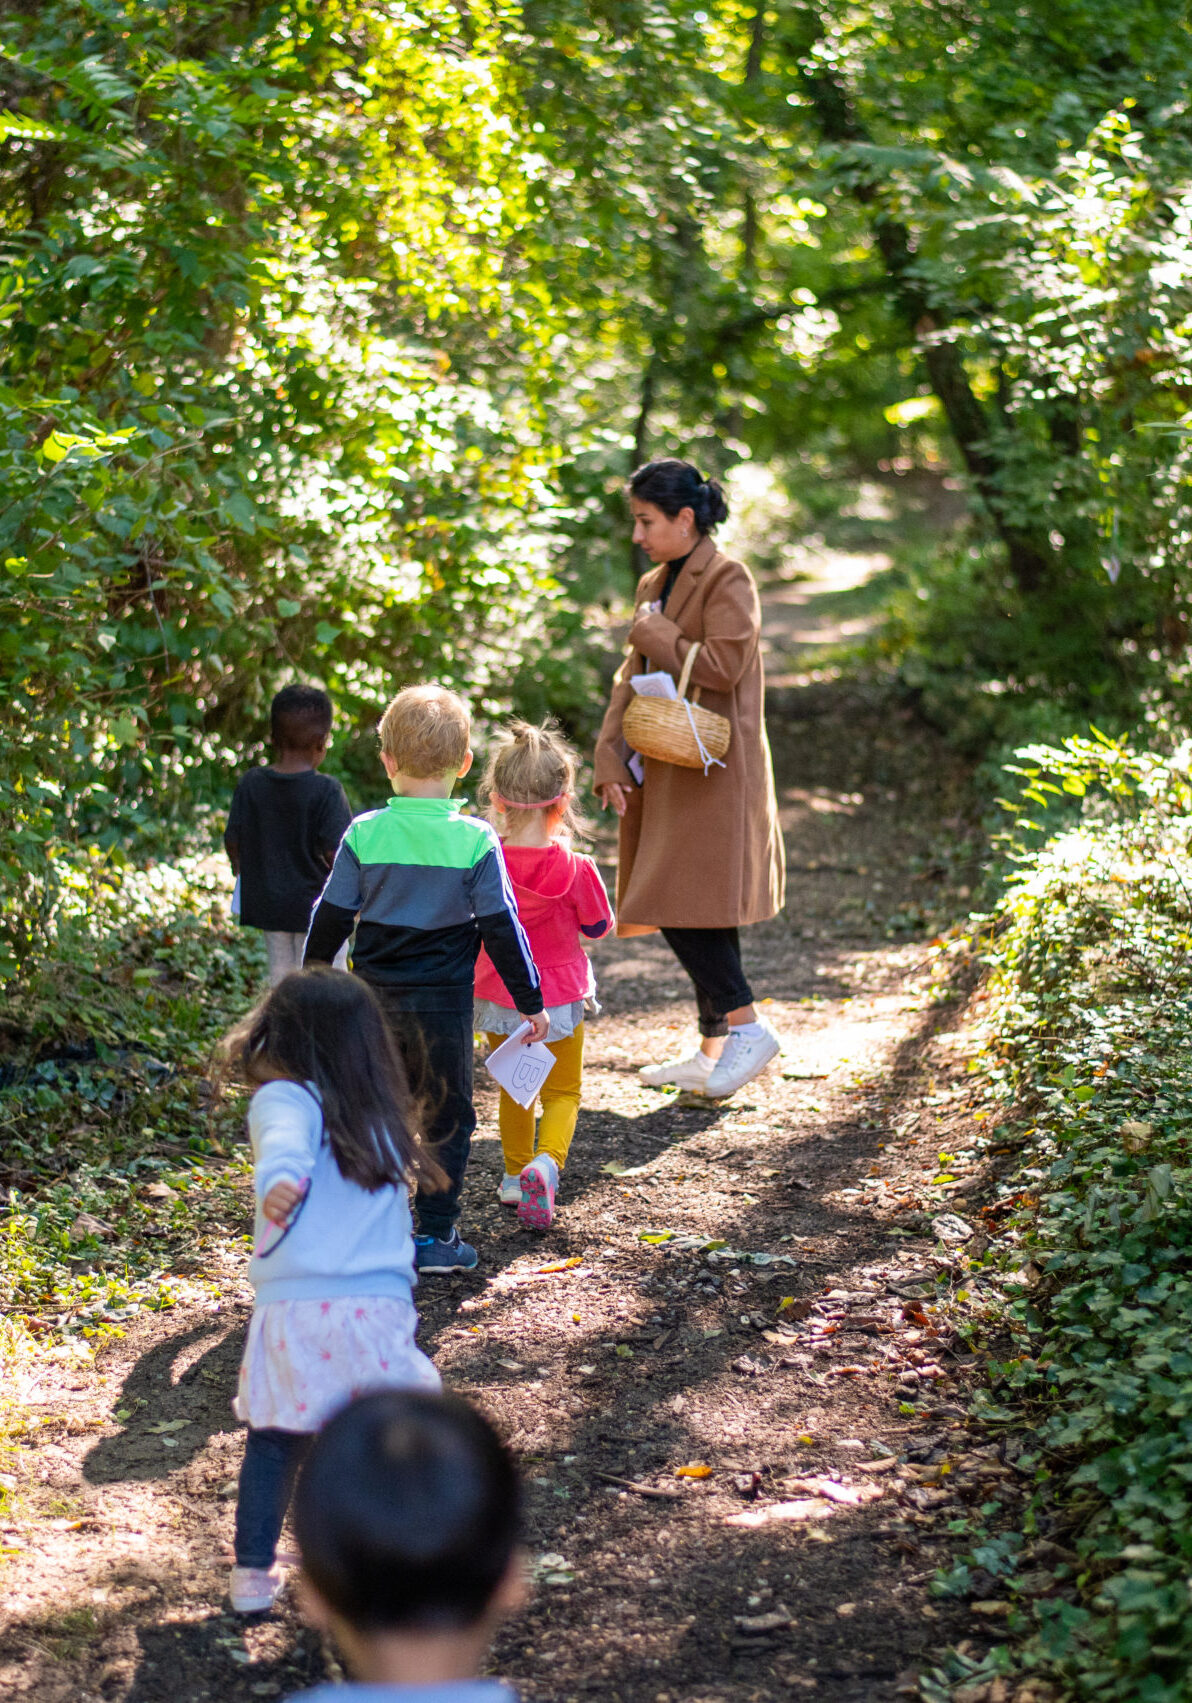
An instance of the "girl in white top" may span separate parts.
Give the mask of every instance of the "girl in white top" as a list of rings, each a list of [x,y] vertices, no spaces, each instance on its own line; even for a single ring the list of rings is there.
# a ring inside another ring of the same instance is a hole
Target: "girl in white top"
[[[418,1179],[439,1188],[442,1174],[421,1148],[411,1126],[411,1102],[404,1072],[375,995],[356,977],[320,967],[287,975],[224,1044],[229,1065],[256,1088],[247,1119],[254,1160],[255,1251],[247,1272],[256,1296],[233,1410],[249,1427],[239,1489],[230,1599],[240,1613],[270,1609],[281,1585],[275,1550],[297,1471],[311,1437],[331,1414],[359,1393],[385,1387],[439,1388],[439,1374],[415,1344],[417,1318],[411,1294],[416,1280],[408,1184]]]

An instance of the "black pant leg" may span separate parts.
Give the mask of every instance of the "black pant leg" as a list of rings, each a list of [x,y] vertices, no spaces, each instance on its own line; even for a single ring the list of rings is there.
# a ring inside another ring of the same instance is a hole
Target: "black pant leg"
[[[448,1238],[460,1212],[460,1198],[477,1117],[473,1105],[473,1037],[471,1013],[397,1010],[387,1006],[387,1013],[416,1100],[421,1104],[425,1136],[431,1152],[448,1176],[448,1187],[441,1191],[416,1190],[415,1209],[418,1233]]]
[[[276,1548],[301,1462],[312,1440],[308,1434],[265,1428],[248,1429],[240,1476],[235,1525],[235,1559],[239,1566],[263,1569],[271,1568],[276,1557]]]
[[[693,983],[696,995],[700,1034],[706,1037],[726,1035],[728,1031],[725,1013],[751,1004],[754,998],[741,962],[739,929],[735,928],[713,929],[684,929],[665,927],[660,931]]]

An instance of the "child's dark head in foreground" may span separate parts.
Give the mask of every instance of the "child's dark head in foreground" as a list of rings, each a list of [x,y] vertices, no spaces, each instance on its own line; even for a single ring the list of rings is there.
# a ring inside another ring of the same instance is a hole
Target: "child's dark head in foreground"
[[[521,1492],[513,1461],[488,1421],[458,1397],[417,1391],[384,1391],[360,1398],[333,1418],[313,1443],[295,1492],[294,1521],[306,1581],[342,1643],[346,1629],[357,1648],[376,1640],[437,1639],[448,1645],[482,1634],[477,1660],[498,1618],[521,1598],[517,1548]]]
[[[272,744],[279,755],[289,754],[305,757],[316,766],[326,752],[332,723],[332,704],[327,692],[313,686],[295,683],[282,688],[273,698],[270,711]]]

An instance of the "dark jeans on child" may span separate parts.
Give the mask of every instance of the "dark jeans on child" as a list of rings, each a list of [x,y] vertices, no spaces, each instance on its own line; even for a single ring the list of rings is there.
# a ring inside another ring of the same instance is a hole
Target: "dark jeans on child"
[[[473,1104],[473,1021],[470,1005],[467,1011],[408,1009],[387,998],[383,987],[376,987],[407,1072],[411,1091],[422,1109],[422,1125],[429,1150],[450,1179],[447,1188],[438,1192],[419,1188],[414,1199],[417,1233],[448,1239],[460,1212],[460,1197],[477,1120]]]
[[[270,1569],[276,1557],[276,1548],[299,1469],[312,1440],[312,1435],[267,1428],[249,1428],[240,1475],[235,1527],[235,1560],[239,1566],[257,1569]]]
[[[725,1013],[752,1004],[753,995],[742,966],[738,928],[705,929],[662,927],[661,932],[695,986],[699,1033],[705,1037],[726,1036],[729,1028]]]

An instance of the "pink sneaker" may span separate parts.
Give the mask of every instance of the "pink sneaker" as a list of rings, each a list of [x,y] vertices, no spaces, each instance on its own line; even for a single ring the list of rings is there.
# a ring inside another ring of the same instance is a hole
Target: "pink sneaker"
[[[229,1583],[229,1593],[233,1610],[239,1613],[265,1613],[272,1609],[283,1585],[283,1575],[277,1566],[267,1569],[256,1569],[237,1565],[232,1568]]]
[[[553,1221],[555,1198],[559,1176],[557,1162],[550,1155],[540,1155],[524,1167],[520,1175],[521,1197],[517,1212],[519,1222],[529,1227],[540,1230],[547,1230]]]

